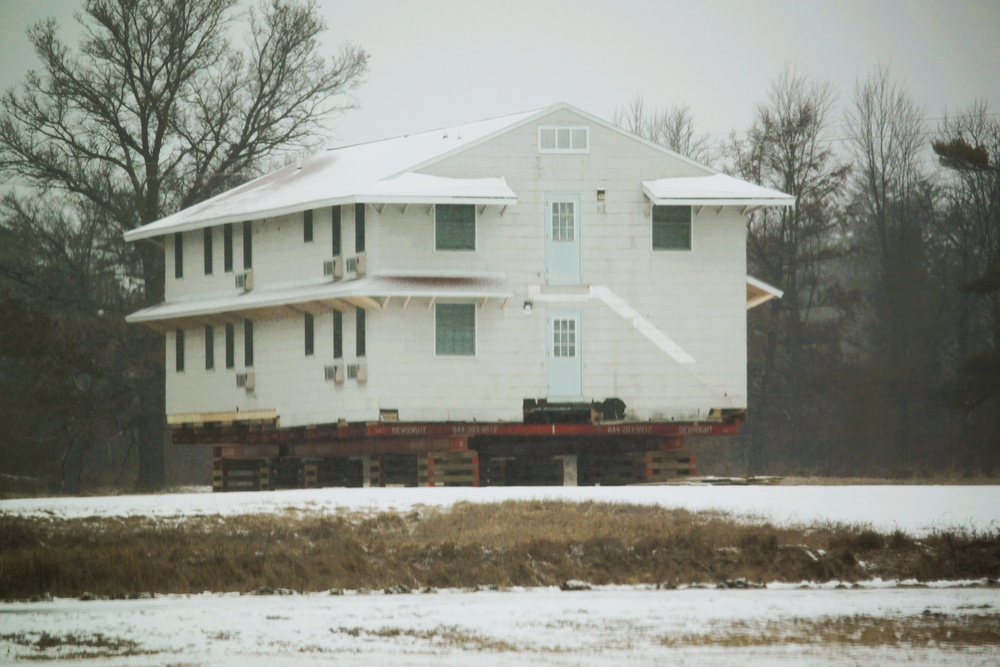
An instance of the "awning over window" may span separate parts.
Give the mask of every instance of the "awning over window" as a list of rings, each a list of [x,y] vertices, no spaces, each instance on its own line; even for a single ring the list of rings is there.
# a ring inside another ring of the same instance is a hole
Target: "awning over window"
[[[760,186],[723,174],[703,176],[667,178],[642,182],[643,191],[654,205],[725,206],[742,206],[751,209],[769,206],[794,206],[796,198],[782,192]]]
[[[746,306],[747,310],[751,309],[775,298],[781,298],[783,295],[783,291],[753,277],[748,275],[746,279]]]
[[[164,330],[209,324],[237,323],[244,319],[262,320],[287,318],[305,313],[319,315],[336,310],[344,311],[358,308],[382,309],[397,301],[405,309],[413,299],[429,305],[440,299],[471,301],[484,307],[489,300],[498,300],[503,306],[514,293],[502,275],[437,276],[423,275],[379,275],[352,280],[317,283],[293,287],[254,290],[244,293],[216,294],[208,298],[164,302],[128,316],[126,322],[146,325],[155,329]]]

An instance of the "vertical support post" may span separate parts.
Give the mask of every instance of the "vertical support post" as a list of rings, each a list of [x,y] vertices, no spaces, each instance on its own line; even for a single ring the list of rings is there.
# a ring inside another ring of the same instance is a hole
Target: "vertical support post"
[[[223,460],[221,456],[221,447],[213,447],[213,475],[212,488],[213,492],[220,492],[224,491],[224,481]]]
[[[303,462],[303,488],[318,488],[318,462],[315,460],[307,460]]]
[[[261,461],[259,469],[259,478],[260,490],[272,490],[270,475],[270,461],[266,460]]]
[[[578,459],[576,455],[565,455],[553,457],[561,462],[562,472],[562,486],[573,487],[578,486]]]

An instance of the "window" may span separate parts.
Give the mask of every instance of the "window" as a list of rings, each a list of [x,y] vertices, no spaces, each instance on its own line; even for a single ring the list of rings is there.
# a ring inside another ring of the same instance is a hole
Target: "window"
[[[250,221],[245,221],[242,226],[243,261],[243,265],[244,269],[248,269],[252,268],[252,225]]]
[[[576,319],[553,319],[553,357],[569,358],[576,357]]]
[[[175,368],[177,373],[183,373],[185,368],[185,348],[184,331],[181,329],[175,329]]]
[[[214,370],[214,328],[210,325],[205,325],[204,329],[205,349],[205,366],[206,370]]]
[[[244,320],[244,353],[245,359],[243,364],[247,367],[252,367],[254,363],[253,334],[253,322],[250,320]]]
[[[233,233],[231,224],[227,224],[223,226],[224,240],[224,272],[229,273],[233,271]]]
[[[366,310],[359,308],[356,311],[356,357],[364,357],[366,354]]]
[[[232,369],[235,365],[235,329],[233,324],[227,323],[225,326],[225,360],[227,369]]]
[[[339,311],[333,311],[333,355],[334,359],[339,359],[343,358],[343,314]]]
[[[313,210],[308,210],[303,212],[303,242],[310,243],[313,241]]]
[[[437,204],[435,208],[435,243],[436,250],[455,251],[475,251],[476,216],[474,205],[453,205]]]
[[[213,243],[212,228],[204,228],[203,233],[204,261],[204,275],[210,275],[213,273]]]
[[[435,314],[435,350],[437,356],[475,356],[475,304],[437,304]]]
[[[568,201],[555,201],[551,203],[551,232],[553,241],[558,241],[571,242],[575,241],[575,206],[574,202]]]
[[[312,356],[314,353],[314,316],[307,312],[304,316],[304,332],[305,354],[307,356]]]
[[[539,126],[538,131],[538,149],[540,153],[589,153],[589,128],[585,126]]]
[[[183,278],[183,233],[174,233],[174,254],[175,274],[175,278]]]
[[[355,252],[360,253],[365,252],[365,204],[360,203],[355,205]]]
[[[336,257],[342,255],[341,228],[341,206],[332,206],[332,256]]]
[[[652,217],[652,250],[691,250],[692,244],[692,210],[690,206],[653,206]]]

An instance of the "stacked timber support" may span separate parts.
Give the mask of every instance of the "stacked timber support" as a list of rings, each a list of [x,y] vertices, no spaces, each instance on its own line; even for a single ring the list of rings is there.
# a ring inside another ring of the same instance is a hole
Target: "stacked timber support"
[[[418,485],[424,487],[459,486],[467,486],[476,487],[480,486],[479,458],[476,451],[437,452],[425,454],[418,457]]]
[[[493,423],[341,423],[279,429],[274,423],[233,422],[191,422],[173,426],[172,439],[175,444],[213,444],[213,491],[264,490],[297,488],[414,486],[558,486],[619,485],[683,481],[697,475],[694,458],[684,445],[687,435],[735,435],[738,424],[700,423]]]

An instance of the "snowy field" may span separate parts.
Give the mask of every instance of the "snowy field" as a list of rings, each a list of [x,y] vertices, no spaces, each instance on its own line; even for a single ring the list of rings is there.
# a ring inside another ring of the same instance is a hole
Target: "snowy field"
[[[918,536],[934,530],[955,529],[994,531],[1000,529],[1000,486],[741,486],[547,487],[314,489],[270,492],[224,493],[194,493],[130,496],[0,500],[0,513],[40,516],[70,517],[146,516],[173,517],[295,511],[336,513],[347,512],[407,511],[420,506],[449,506],[459,502],[500,502],[508,500],[546,500],[619,502],[656,505],[694,510],[720,510],[743,516],[786,524],[812,524],[818,522],[862,524],[884,531],[899,529]]]
[[[0,664],[119,665],[275,665],[352,664],[381,665],[769,665],[1000,665],[1000,589],[985,582],[946,582],[918,587],[912,582],[872,582],[853,588],[835,583],[769,584],[765,589],[729,590],[706,588],[598,587],[591,591],[565,592],[552,588],[476,592],[452,590],[404,595],[365,593],[255,596],[215,593],[126,601],[57,600],[0,604]],[[408,511],[416,507],[532,499],[624,502],[721,511],[777,523],[843,522],[920,534],[944,528],[990,532],[1000,529],[1000,488],[983,486],[659,487],[426,489],[337,489],[225,494],[200,493],[82,498],[0,500],[0,513],[47,517],[127,516],[142,515],[179,519],[187,516],[248,513]],[[994,637],[984,645],[932,639],[936,621]],[[923,638],[871,639],[889,625],[897,630],[913,623],[924,626]],[[836,627],[848,640],[820,641],[820,630]]]
[[[166,596],[150,600],[81,602],[73,600],[0,605],[0,635],[27,637],[30,642],[44,631],[51,637],[73,637],[68,643],[42,650],[13,641],[0,641],[0,664],[10,664],[25,660],[54,664],[255,666],[351,664],[382,665],[741,665],[996,665],[1000,660],[998,647],[865,642],[864,631],[885,620],[924,619],[942,614],[976,627],[976,615],[997,614],[1000,598],[997,590],[962,586],[919,588],[870,585],[858,589],[804,588],[775,584],[764,590],[665,590],[608,587],[582,592],[565,592],[552,588],[489,592],[442,591],[434,594],[392,595],[377,594],[332,596],[328,594],[264,597],[230,595]],[[859,641],[820,643],[810,633],[832,619],[854,619],[849,630]],[[103,645],[127,646],[126,655],[86,643],[100,633]],[[764,642],[759,637],[797,637],[800,643]]]

